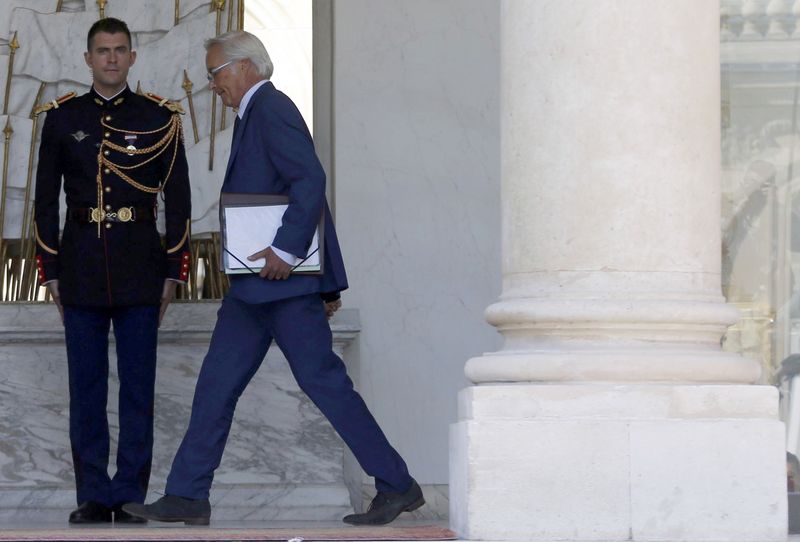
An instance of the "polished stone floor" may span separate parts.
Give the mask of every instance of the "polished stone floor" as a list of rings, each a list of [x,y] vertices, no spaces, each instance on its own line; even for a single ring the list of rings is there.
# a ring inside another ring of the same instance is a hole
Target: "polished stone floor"
[[[284,520],[262,521],[249,521],[245,520],[231,521],[216,521],[212,519],[210,527],[222,529],[301,529],[305,528],[316,529],[353,528],[343,523],[336,521],[292,521]],[[30,529],[34,527],[38,529],[63,529],[68,527],[72,530],[87,529],[106,529],[113,528],[113,524],[70,526],[65,518],[62,522],[49,521],[44,523],[38,522],[34,525],[29,522],[24,523],[18,522],[4,523],[0,524],[0,530]],[[412,527],[432,525],[448,528],[448,520],[429,520],[400,518],[390,524],[391,527]],[[144,525],[123,525],[127,528],[147,529],[152,528],[173,529],[202,528],[200,527],[187,527],[182,524],[172,523],[150,522]],[[800,542],[800,534],[797,541]]]
[[[6,523],[0,526],[0,541],[31,542],[53,541],[70,542],[102,542],[125,541],[158,542],[190,542],[271,541],[301,542],[305,540],[333,540],[341,542],[354,541],[362,542],[396,540],[427,542],[455,539],[455,535],[441,522],[437,526],[431,522],[411,518],[394,521],[390,526],[369,527],[354,527],[338,522],[304,521],[214,521],[207,527],[152,522],[146,525],[119,525],[109,524],[82,526],[70,526],[65,522],[35,525]]]
[[[297,536],[302,539],[302,530],[306,529],[313,530],[324,529],[349,528],[338,522],[324,522],[316,521],[312,522],[296,521],[212,521],[211,529],[228,529],[235,531],[250,529],[256,530],[263,529],[290,529],[297,530]],[[158,529],[164,532],[164,540],[169,540],[170,536],[166,532],[172,530],[184,531],[188,529],[205,529],[201,527],[187,527],[178,524],[156,523],[151,523],[144,526],[125,526],[126,529],[134,528],[139,529]],[[392,527],[410,527],[426,525],[435,525],[440,527],[447,528],[447,520],[430,521],[411,519],[400,519],[391,524]],[[36,527],[44,532],[62,530],[67,526],[66,522],[41,524]],[[83,530],[95,533],[99,530],[113,530],[115,527],[103,526],[91,526],[71,527],[70,531],[79,532]],[[0,524],[0,531],[19,529],[31,529],[32,525],[12,524]],[[800,534],[788,536],[787,542],[800,542]]]

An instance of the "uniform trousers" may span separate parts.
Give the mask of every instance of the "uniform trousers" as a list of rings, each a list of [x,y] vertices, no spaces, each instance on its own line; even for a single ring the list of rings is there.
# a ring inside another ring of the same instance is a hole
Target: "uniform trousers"
[[[68,364],[70,399],[70,439],[75,472],[78,504],[93,500],[109,507],[128,502],[143,502],[148,486],[152,461],[155,375],[159,306],[91,307],[65,305],[64,322]],[[112,321],[116,341],[117,365],[119,380],[119,433],[115,475],[111,478],[108,473],[110,441],[107,413],[109,362],[108,354],[110,325]]]
[[[166,494],[193,499],[208,499],[215,469],[219,466],[239,398],[262,362],[272,341],[280,347],[299,386],[327,418],[369,476],[373,476],[379,491],[407,491],[413,484],[405,462],[390,444],[361,397],[354,389],[343,362],[332,350],[332,335],[319,294],[312,294],[258,304],[249,304],[229,295],[222,302],[208,352],[203,362],[196,386],[189,425],[175,458],[167,481]]]

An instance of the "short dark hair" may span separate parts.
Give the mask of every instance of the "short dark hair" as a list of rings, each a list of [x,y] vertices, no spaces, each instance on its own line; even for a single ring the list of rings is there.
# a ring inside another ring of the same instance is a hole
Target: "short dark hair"
[[[103,32],[111,34],[118,33],[124,33],[127,37],[129,43],[129,47],[132,47],[132,42],[130,30],[125,22],[119,19],[108,17],[96,21],[91,27],[88,33],[87,40],[87,51],[91,52],[92,40],[97,33]]]

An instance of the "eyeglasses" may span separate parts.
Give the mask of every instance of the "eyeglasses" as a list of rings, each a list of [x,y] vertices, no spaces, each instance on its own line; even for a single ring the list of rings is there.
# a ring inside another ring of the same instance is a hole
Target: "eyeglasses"
[[[231,60],[217,67],[207,70],[207,79],[210,83],[218,73],[226,67],[235,62],[237,60]]]

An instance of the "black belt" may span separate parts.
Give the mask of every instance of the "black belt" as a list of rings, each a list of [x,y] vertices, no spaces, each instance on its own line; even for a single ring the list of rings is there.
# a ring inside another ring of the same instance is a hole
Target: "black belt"
[[[134,222],[155,222],[156,218],[156,211],[154,207],[148,207],[124,206],[117,209],[108,209],[104,211],[98,208],[91,207],[85,208],[68,208],[67,213],[67,220],[86,223],[103,222],[113,222],[117,223]]]

